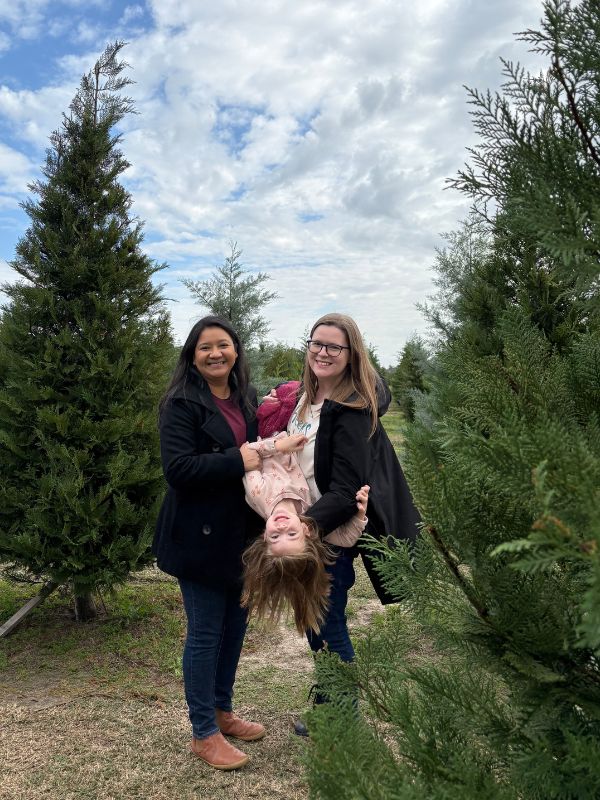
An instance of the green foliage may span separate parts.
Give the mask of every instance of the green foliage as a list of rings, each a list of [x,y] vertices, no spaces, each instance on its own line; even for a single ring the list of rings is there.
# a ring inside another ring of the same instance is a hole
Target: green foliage
[[[161,268],[141,253],[142,227],[128,215],[132,200],[117,179],[129,165],[118,148],[120,138],[112,130],[131,109],[131,102],[119,93],[130,81],[121,74],[126,65],[117,59],[123,43],[109,45],[92,72],[84,77],[61,129],[52,135],[42,179],[31,186],[36,198],[23,203],[31,224],[18,244],[13,267],[23,280],[3,287],[9,299],[0,324],[0,560],[62,583],[71,580],[79,596],[98,586],[110,586],[148,559],[148,547],[162,484],[157,437],[156,408],[172,347],[168,319],[159,290],[150,279]]]
[[[268,322],[260,313],[265,305],[277,298],[277,294],[261,287],[271,278],[265,273],[260,272],[255,275],[245,275],[246,271],[238,261],[243,252],[237,248],[237,243],[230,242],[231,252],[222,266],[218,267],[213,277],[204,281],[182,280],[183,284],[189,289],[199,304],[207,308],[210,313],[224,318],[230,321],[246,348],[250,348],[257,340],[262,340],[269,330]]]
[[[434,333],[434,344],[441,346],[451,339],[458,329],[479,320],[481,329],[485,328],[486,315],[496,304],[492,299],[495,294],[505,298],[508,290],[507,277],[502,269],[489,269],[499,264],[490,265],[490,256],[493,249],[493,239],[485,222],[473,214],[458,230],[444,235],[448,247],[437,250],[434,283],[438,291],[419,307],[432,326]]]
[[[427,375],[429,368],[429,359],[427,351],[421,339],[416,337],[407,342],[400,355],[399,363],[390,375],[390,385],[394,399],[407,420],[412,422],[414,418],[415,400],[418,394],[428,390]]]
[[[469,90],[475,127],[481,137],[480,147],[472,151],[472,163],[450,183],[473,198],[476,207],[486,215],[489,200],[498,204],[501,211],[493,221],[496,239],[515,253],[522,276],[530,276],[518,289],[517,302],[528,306],[560,345],[567,330],[573,330],[599,304],[597,243],[600,236],[600,216],[598,212],[598,172],[600,168],[599,134],[600,68],[598,4],[592,0],[575,4],[564,0],[546,0],[540,30],[527,30],[519,36],[550,61],[546,71],[537,76],[530,75],[518,64],[502,61],[505,80],[503,95]]]
[[[280,342],[274,343],[261,342],[259,346],[248,351],[248,359],[252,384],[256,387],[259,399],[280,383],[292,380],[300,380],[304,369],[305,351],[304,343],[308,335],[307,333],[301,340],[298,346],[288,345]]]
[[[320,659],[320,681],[335,700],[329,709],[316,709],[312,719],[317,762],[308,768],[314,798],[512,798],[522,800],[588,800],[600,796],[600,313],[598,302],[598,254],[600,250],[600,160],[599,156],[600,6],[587,0],[575,4],[554,0],[545,3],[541,30],[521,36],[551,58],[548,71],[530,77],[517,66],[504,64],[508,81],[502,97],[470,92],[482,145],[472,152],[472,164],[453,184],[473,197],[480,222],[469,221],[438,257],[440,290],[427,310],[438,334],[435,368],[428,377],[431,391],[417,402],[414,425],[407,426],[403,464],[423,520],[423,535],[414,549],[373,545],[383,556],[381,571],[391,591],[406,599],[357,643],[357,659],[352,671],[328,655]],[[358,690],[361,717],[347,701]],[[489,217],[489,200],[498,210]]]
[[[375,370],[381,375],[384,373],[384,369],[380,362],[379,357],[377,353],[377,348],[371,343],[365,342],[365,344],[370,361]]]
[[[265,375],[271,376],[276,383],[292,380],[298,380],[302,373],[304,366],[305,354],[302,349],[278,343],[277,344],[265,347],[263,352],[266,357],[263,362],[263,368]]]

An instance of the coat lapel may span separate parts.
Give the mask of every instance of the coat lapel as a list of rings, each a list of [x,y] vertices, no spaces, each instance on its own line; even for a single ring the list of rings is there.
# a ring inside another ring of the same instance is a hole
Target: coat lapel
[[[192,371],[192,384],[196,390],[194,400],[204,406],[208,413],[205,421],[201,426],[204,431],[224,448],[235,447],[236,445],[232,429],[218,409],[207,386],[201,377]],[[247,441],[255,441],[257,434],[257,419],[251,415],[245,406],[242,411],[246,423]]]

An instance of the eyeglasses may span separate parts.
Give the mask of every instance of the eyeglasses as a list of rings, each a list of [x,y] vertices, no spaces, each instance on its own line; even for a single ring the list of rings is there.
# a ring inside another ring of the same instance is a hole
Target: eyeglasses
[[[308,340],[306,343],[309,351],[314,354],[319,354],[324,347],[326,354],[334,358],[338,357],[344,349],[350,350],[350,347],[333,344],[325,344],[316,340]]]

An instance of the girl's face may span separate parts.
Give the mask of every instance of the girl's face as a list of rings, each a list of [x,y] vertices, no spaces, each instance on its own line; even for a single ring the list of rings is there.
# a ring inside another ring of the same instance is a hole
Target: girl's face
[[[301,521],[297,515],[287,511],[276,511],[267,519],[264,535],[270,554],[277,557],[302,553],[306,544],[306,538],[310,536],[310,532],[306,524]]]
[[[333,381],[337,379],[343,374],[350,359],[350,352],[348,348],[348,340],[344,331],[333,325],[319,325],[312,333],[311,340],[323,345],[318,352],[314,353],[309,349],[307,353],[308,364],[318,381]],[[345,348],[337,355],[332,355],[326,351],[325,345],[337,345]]]

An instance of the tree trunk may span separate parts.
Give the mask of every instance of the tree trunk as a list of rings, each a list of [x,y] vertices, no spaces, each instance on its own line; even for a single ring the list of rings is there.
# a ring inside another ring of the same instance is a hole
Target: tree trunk
[[[75,617],[77,622],[84,622],[93,619],[97,616],[97,609],[92,594],[88,592],[88,593],[74,596],[75,608]]]

